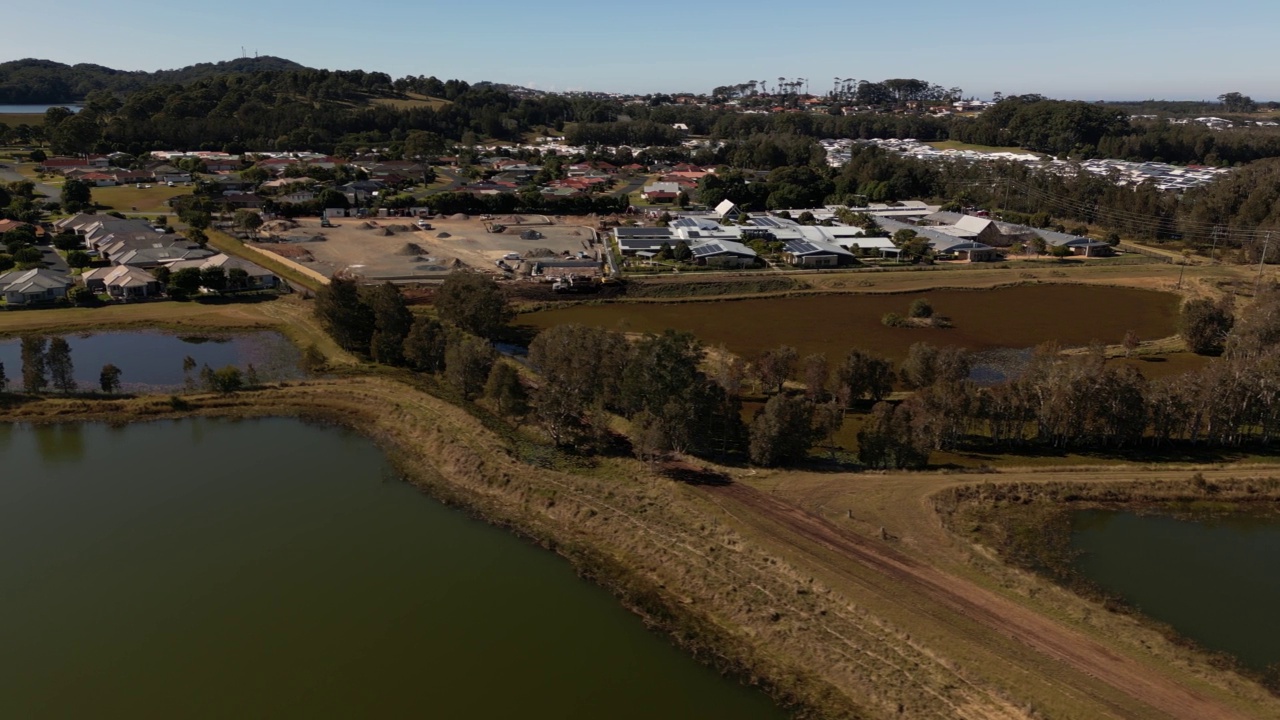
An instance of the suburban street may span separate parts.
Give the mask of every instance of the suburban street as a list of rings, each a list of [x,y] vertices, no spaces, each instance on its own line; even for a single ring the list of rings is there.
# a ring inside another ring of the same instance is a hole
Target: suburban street
[[[45,183],[35,182],[35,189],[36,193],[44,195],[50,199],[59,199],[61,192],[60,188]],[[7,165],[0,169],[0,182],[17,182],[24,181],[29,179],[19,173]]]

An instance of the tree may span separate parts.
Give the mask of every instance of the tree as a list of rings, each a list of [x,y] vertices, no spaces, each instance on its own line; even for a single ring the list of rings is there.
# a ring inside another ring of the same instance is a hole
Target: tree
[[[799,460],[805,456],[818,438],[814,430],[814,404],[807,399],[780,394],[772,397],[757,414],[750,425],[748,450],[751,461],[760,466],[771,467]]]
[[[80,249],[82,250],[85,246],[83,238],[73,232],[60,232],[53,237],[52,243],[55,248],[64,252],[68,252]]]
[[[909,318],[922,319],[932,318],[934,310],[930,301],[926,298],[917,298],[910,303],[908,310],[908,314]]]
[[[1058,245],[1053,245],[1049,250],[1051,256],[1060,261],[1064,259],[1072,254],[1071,248],[1063,243]]]
[[[675,247],[673,251],[673,257],[676,261],[687,262],[693,258],[693,254],[687,243],[682,240]]]
[[[493,401],[500,414],[508,416],[523,417],[528,411],[528,394],[521,380],[518,372],[512,364],[507,362],[496,362],[492,367],[485,385],[485,396]]]
[[[171,295],[175,292],[183,298],[199,291],[202,280],[202,271],[198,268],[184,268],[170,274],[168,289]]]
[[[74,368],[68,342],[62,337],[54,337],[49,342],[45,357],[45,363],[48,370],[52,386],[61,392],[68,393],[76,390],[77,384],[74,378]]]
[[[61,192],[61,203],[66,210],[71,211],[91,205],[91,190],[89,185],[83,181],[76,179],[69,179],[64,182]]]
[[[496,359],[496,353],[491,345],[483,339],[465,332],[455,332],[448,335],[445,354],[445,374],[447,381],[458,390],[464,398],[469,400],[483,391],[489,374]]]
[[[456,271],[449,274],[436,293],[434,304],[442,320],[479,337],[492,339],[498,336],[512,316],[505,297],[495,281],[489,277],[473,271]]]
[[[856,349],[848,354],[837,372],[837,386],[842,399],[847,405],[865,398],[877,402],[890,394],[895,376],[890,362]]]
[[[1140,345],[1141,340],[1134,330],[1127,330],[1122,342],[1122,346],[1125,351],[1126,357],[1130,356]]]
[[[217,370],[211,369],[208,365],[204,365],[201,371],[202,383],[206,391],[222,394],[230,394],[238,391],[244,387],[244,379],[240,370],[234,366],[229,365]]]
[[[236,228],[251,234],[256,232],[262,225],[263,221],[260,215],[252,210],[240,209],[235,212],[233,218],[233,223]]]
[[[4,362],[0,362],[0,393],[6,393],[9,381],[5,370]]]
[[[212,221],[212,217],[210,213],[202,210],[192,208],[184,210],[179,213],[179,219],[188,226],[189,230],[202,231],[210,227]],[[188,239],[195,239],[188,235]]]
[[[26,336],[21,339],[21,351],[23,386],[25,391],[29,393],[39,392],[48,386],[48,379],[46,358],[48,345],[48,339],[42,336]]]
[[[785,382],[793,372],[798,354],[795,348],[786,345],[763,352],[758,356],[753,364],[756,375],[763,389],[777,393],[781,392]]]
[[[334,276],[328,284],[320,288],[316,295],[315,313],[321,324],[338,345],[346,350],[367,355],[375,326],[374,312],[361,300],[358,284],[355,280]]]
[[[859,461],[871,468],[892,469],[921,468],[927,465],[929,454],[928,444],[922,440],[913,424],[913,412],[906,404],[898,406],[881,401],[874,406],[870,417],[858,435]]]
[[[92,265],[92,260],[86,251],[79,250],[73,250],[67,254],[66,259],[69,266],[73,268],[84,268]]]
[[[641,412],[632,418],[630,438],[633,452],[638,459],[652,466],[664,458],[670,450],[668,438],[662,420],[648,412]]]
[[[68,300],[74,305],[80,307],[92,307],[99,304],[99,299],[93,292],[83,285],[78,285],[68,290],[67,295]]]
[[[122,372],[118,367],[113,364],[108,363],[102,367],[100,374],[99,381],[101,389],[104,393],[112,394],[118,391],[120,387],[120,380]]]
[[[827,387],[830,381],[831,373],[830,364],[825,354],[819,353],[807,356],[801,361],[802,371],[802,377],[806,387],[806,393],[808,397],[816,402],[822,401],[827,393]]]
[[[907,387],[915,389],[927,388],[939,382],[956,382],[966,379],[971,372],[972,362],[967,352],[961,348],[949,347],[940,349],[928,343],[918,341],[909,348],[907,356],[900,365],[898,376]]]
[[[61,155],[83,155],[92,151],[101,138],[102,131],[90,113],[84,112],[75,114],[59,123],[49,135],[54,152]]]
[[[566,324],[545,329],[534,338],[529,349],[529,361],[543,379],[533,395],[537,418],[553,441],[562,446],[570,446],[585,429],[584,421],[588,408],[599,405],[621,410],[624,405],[622,389],[631,348],[623,335],[600,328]]]
[[[29,246],[18,249],[12,256],[14,261],[22,265],[29,266],[34,266],[42,261],[43,255],[39,249]]]
[[[1219,96],[1218,100],[1222,102],[1228,112],[1253,112],[1257,110],[1257,103],[1250,97],[1237,92],[1230,92]]]
[[[435,374],[443,371],[445,361],[446,331],[443,325],[436,321],[428,318],[416,318],[413,323],[409,332],[402,345],[403,355],[409,366],[417,371]]]
[[[1216,354],[1221,352],[1228,334],[1235,322],[1234,315],[1225,304],[1203,299],[1196,299],[1187,302],[1182,311],[1179,324],[1179,332],[1190,350],[1198,354]]]
[[[375,362],[391,365],[403,365],[405,361],[404,354],[404,344],[414,324],[414,318],[405,301],[401,290],[389,281],[366,292],[366,299],[374,317],[374,331],[371,337],[370,354]]]

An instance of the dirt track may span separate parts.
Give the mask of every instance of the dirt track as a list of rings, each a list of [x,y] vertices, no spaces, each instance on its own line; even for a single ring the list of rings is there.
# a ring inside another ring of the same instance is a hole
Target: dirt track
[[[974,584],[925,565],[897,551],[885,543],[869,540],[742,483],[706,487],[705,492],[740,519],[756,523],[763,519],[773,523],[772,534],[814,562],[820,562],[871,591],[884,594],[889,591],[882,585],[872,584],[849,572],[849,567],[834,567],[815,549],[819,547],[835,553],[841,558],[875,571],[922,600],[943,607],[981,625],[987,632],[1010,638],[1080,672],[1097,679],[1150,708],[1152,717],[1200,719],[1245,717],[1234,710],[1190,690],[1083,635]],[[1071,688],[1075,693],[1084,692],[1100,705],[1109,708],[1115,717],[1131,717],[1132,709],[1080,687]],[[929,612],[918,604],[917,609]]]

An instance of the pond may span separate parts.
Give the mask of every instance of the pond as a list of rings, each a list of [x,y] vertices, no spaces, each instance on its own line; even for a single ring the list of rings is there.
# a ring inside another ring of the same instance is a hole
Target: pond
[[[100,371],[105,364],[114,364],[122,370],[122,389],[128,391],[175,389],[183,387],[189,380],[198,382],[198,368],[206,364],[215,369],[231,364],[245,370],[252,363],[262,381],[267,382],[301,378],[303,374],[299,366],[300,354],[295,346],[279,333],[266,331],[225,334],[209,333],[184,335],[149,330],[109,332],[63,336],[68,342],[75,371],[75,378],[82,389],[90,390],[98,388]],[[21,341],[17,338],[0,339],[0,360],[13,387],[21,383]],[[183,364],[187,356],[196,361],[196,370],[184,373]]]
[[[822,352],[834,361],[852,349],[861,348],[894,359],[904,358],[910,345],[921,340],[940,346],[952,345],[978,351],[1006,348],[1028,348],[1053,339],[1067,346],[1086,345],[1095,340],[1112,345],[1121,342],[1129,329],[1145,340],[1175,335],[1180,301],[1176,295],[1139,289],[1101,286],[1045,284],[978,290],[947,290],[902,294],[847,294],[686,303],[622,303],[571,306],[519,315],[517,323],[538,327],[575,323],[636,332],[660,332],[668,328],[692,332],[709,345],[724,344],[729,350],[747,356],[784,344],[796,347],[801,355]],[[888,328],[880,320],[888,312],[905,315],[913,299],[928,298],[938,314],[951,318],[954,329]]]
[[[0,717],[169,717],[710,718],[771,719],[785,716],[764,694],[721,677],[650,631],[603,590],[580,579],[564,559],[436,502],[395,477],[380,450],[355,433],[280,418],[238,422],[195,419],[119,426],[96,424],[31,427],[0,424],[0,639]]]
[[[1280,625],[1274,616],[1280,600],[1280,518],[1237,514],[1194,521],[1165,516],[1116,511],[1090,510],[1078,512],[1073,519],[1072,547],[1082,553],[1076,561],[1077,570],[1102,588],[1117,595],[1145,615],[1171,626],[1180,634],[1209,649],[1230,653],[1251,669],[1260,670],[1280,660]]]

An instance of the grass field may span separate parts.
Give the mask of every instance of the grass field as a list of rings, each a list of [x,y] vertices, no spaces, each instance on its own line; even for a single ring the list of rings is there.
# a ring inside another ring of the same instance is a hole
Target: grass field
[[[15,126],[23,124],[34,126],[39,126],[44,123],[44,114],[34,114],[6,113],[0,115],[0,124],[11,126]]]
[[[416,108],[426,108],[437,110],[449,104],[449,100],[410,93],[408,98],[381,98],[374,100],[371,104],[386,106],[401,110]]]
[[[940,150],[955,150],[980,152],[989,153],[1004,152],[1024,154],[1031,154],[1042,155],[1042,153],[1038,153],[1018,147],[1005,147],[978,145],[954,141],[938,141],[936,142],[930,142],[925,144]]]
[[[170,208],[165,204],[168,199],[191,192],[191,188],[179,186],[172,187],[153,183],[152,187],[140,189],[132,185],[109,187],[96,187],[92,189],[92,198],[98,204],[110,209],[125,213],[161,214],[170,212]]]

